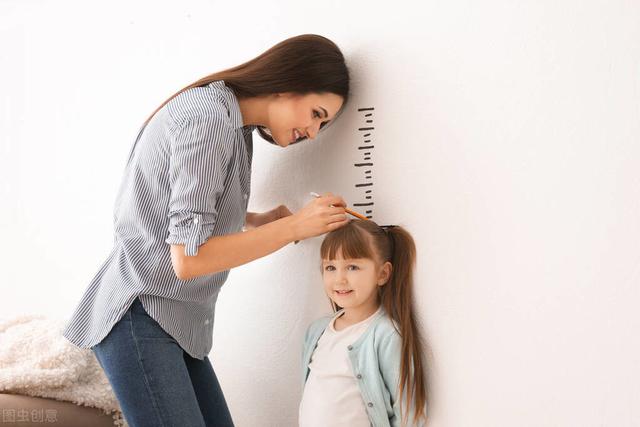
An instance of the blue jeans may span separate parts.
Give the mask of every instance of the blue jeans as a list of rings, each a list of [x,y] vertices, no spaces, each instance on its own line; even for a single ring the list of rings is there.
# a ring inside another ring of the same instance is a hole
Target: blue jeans
[[[201,360],[193,358],[182,349],[174,339],[161,328],[146,312],[137,297],[127,312],[100,343],[91,348],[103,369],[121,406],[125,418],[130,427],[233,427],[233,422],[222,391],[208,357]]]

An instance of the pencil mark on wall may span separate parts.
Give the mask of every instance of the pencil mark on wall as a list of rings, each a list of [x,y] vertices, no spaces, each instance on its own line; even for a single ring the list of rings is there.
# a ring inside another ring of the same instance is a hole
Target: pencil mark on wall
[[[365,216],[371,220],[373,217],[373,210],[371,207],[374,205],[372,192],[373,182],[373,168],[374,164],[373,160],[374,148],[372,135],[375,128],[373,125],[374,121],[374,107],[357,108],[360,115],[360,126],[357,131],[362,132],[360,136],[361,139],[357,147],[359,160],[353,166],[359,168],[367,168],[361,172],[359,180],[355,185],[356,189],[359,189],[361,194],[358,195],[359,201],[353,204],[354,207],[369,207],[365,211]],[[359,150],[368,150],[363,152]]]

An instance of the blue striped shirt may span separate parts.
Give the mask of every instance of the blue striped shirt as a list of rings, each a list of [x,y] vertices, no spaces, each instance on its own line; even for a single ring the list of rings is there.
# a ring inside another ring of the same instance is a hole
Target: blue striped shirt
[[[211,351],[215,302],[220,290],[228,275],[229,270],[188,280],[179,280],[173,270],[170,254],[170,244],[184,244],[187,257],[197,255],[199,246],[212,237],[241,231],[244,224],[250,189],[253,126],[243,126],[238,100],[231,89],[220,81],[185,91],[168,102],[139,133],[131,150],[114,208],[114,247],[88,286],[63,332],[66,338],[79,347],[89,348],[100,342],[125,313],[137,296],[145,309],[179,344],[192,357],[203,359]]]

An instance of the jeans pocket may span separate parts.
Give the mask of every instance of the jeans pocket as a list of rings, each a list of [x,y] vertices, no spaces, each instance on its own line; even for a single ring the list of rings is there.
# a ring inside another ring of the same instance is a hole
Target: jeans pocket
[[[131,310],[131,326],[136,339],[141,340],[155,340],[175,342],[177,341],[163,329],[157,321],[148,314],[137,298]]]

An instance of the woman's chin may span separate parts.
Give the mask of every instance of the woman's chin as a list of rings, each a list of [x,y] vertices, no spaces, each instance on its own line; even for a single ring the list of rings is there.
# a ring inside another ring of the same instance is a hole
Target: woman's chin
[[[273,140],[274,140],[277,145],[284,148],[288,146],[291,142],[281,136],[272,135]]]

